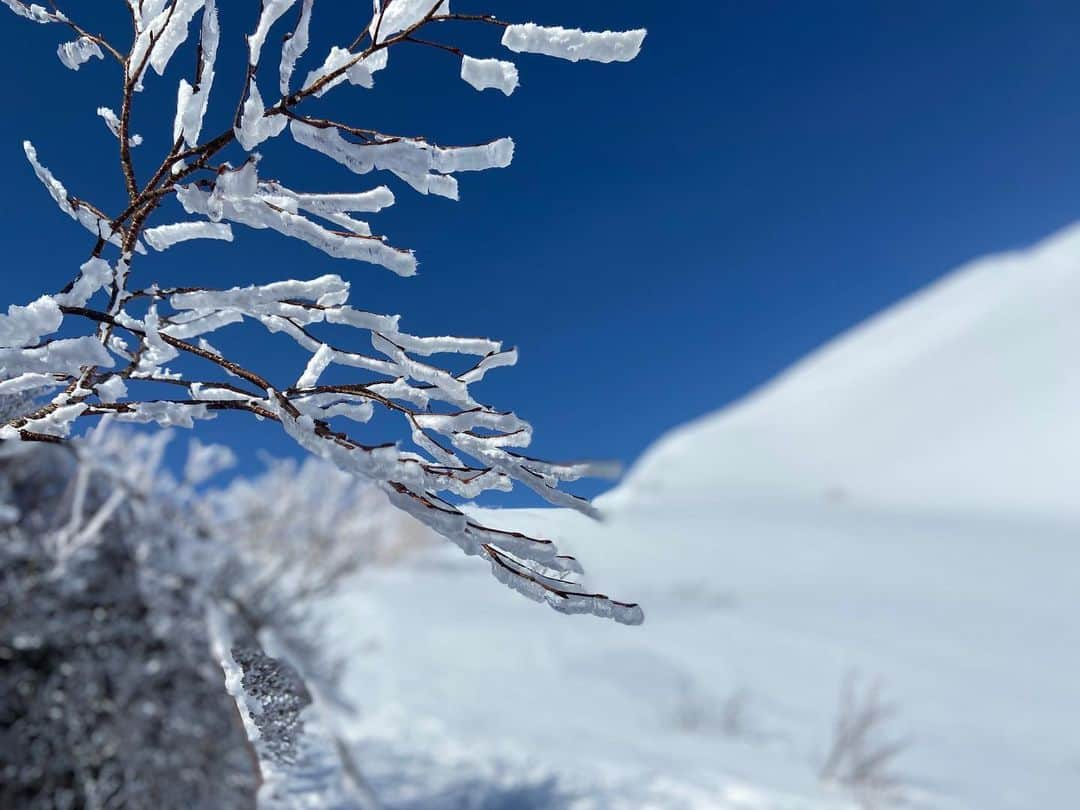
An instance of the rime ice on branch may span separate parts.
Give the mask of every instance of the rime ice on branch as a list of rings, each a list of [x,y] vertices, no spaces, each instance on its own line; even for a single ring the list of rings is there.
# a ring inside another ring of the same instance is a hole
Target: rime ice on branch
[[[2,0],[17,16],[67,32],[57,54],[70,69],[109,70],[97,61],[120,64],[122,96],[96,110],[117,138],[120,176],[127,198],[124,210],[108,212],[71,192],[48,168],[29,141],[24,150],[36,174],[61,210],[92,233],[91,256],[63,291],[0,315],[0,385],[8,392],[48,388],[51,401],[0,424],[0,440],[62,441],[78,418],[111,414],[116,420],[187,426],[225,410],[240,410],[277,422],[298,444],[342,469],[375,481],[397,505],[491,566],[497,580],[564,613],[594,613],[630,624],[643,620],[639,606],[588,592],[573,579],[582,569],[549,541],[482,526],[444,498],[467,498],[522,483],[551,503],[595,515],[592,505],[560,487],[583,476],[611,474],[606,465],[549,463],[524,455],[532,427],[513,413],[496,410],[476,400],[469,387],[493,369],[515,363],[517,352],[485,339],[416,336],[402,330],[397,317],[373,314],[349,305],[349,284],[336,275],[228,289],[140,286],[142,255],[201,239],[232,240],[234,226],[274,230],[334,257],[379,265],[405,277],[416,272],[414,253],[392,245],[366,220],[397,200],[386,185],[341,191],[295,190],[271,178],[255,148],[285,133],[315,159],[332,159],[359,175],[383,171],[420,193],[458,199],[460,173],[507,167],[513,158],[514,142],[505,136],[480,145],[445,146],[416,135],[309,115],[306,99],[375,86],[378,72],[389,69],[391,50],[405,46],[437,49],[467,84],[511,94],[518,84],[518,68],[508,60],[467,54],[444,39],[459,24],[501,30],[501,44],[510,51],[601,62],[629,61],[639,53],[645,31],[597,32],[508,22],[491,15],[459,12],[446,0],[376,0],[371,17],[326,4],[360,35],[315,53],[305,68],[315,0],[264,0],[247,37],[247,68],[240,99],[226,94],[239,83],[215,80],[220,30],[215,0],[128,0],[133,28],[129,45],[119,47],[51,6]],[[161,85],[167,68],[187,44],[193,53],[191,74],[179,80],[171,146],[151,175],[137,172],[131,149],[143,142],[132,130],[140,94]],[[286,335],[311,354],[306,366],[282,380],[280,367],[258,373],[228,358],[206,340],[212,332],[241,321]],[[340,428],[341,422],[362,423],[384,410],[404,420],[414,447],[366,444]],[[208,137],[205,132],[211,103],[236,112],[232,127]],[[446,353],[474,358],[466,371],[450,371],[429,359]],[[363,341],[332,344],[326,326],[351,326]],[[86,324],[84,337],[51,338],[65,320]],[[356,379],[347,383],[322,381],[332,366],[352,370]],[[138,381],[139,398],[127,395],[132,381]],[[186,368],[200,364],[206,373],[195,376]]]

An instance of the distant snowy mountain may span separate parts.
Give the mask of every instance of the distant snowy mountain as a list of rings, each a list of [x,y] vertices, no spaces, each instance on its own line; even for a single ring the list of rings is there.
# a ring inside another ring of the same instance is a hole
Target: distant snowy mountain
[[[857,503],[935,510],[1080,515],[1080,243],[1080,226],[1074,226],[1027,250],[977,260],[835,340],[735,406],[671,432],[646,453],[608,503],[643,497],[660,501],[699,501],[713,492],[780,493],[848,500]]]
[[[601,503],[609,518],[601,524],[555,509],[486,511],[485,521],[549,536],[584,562],[596,587],[643,603],[648,618],[640,629],[555,614],[495,585],[482,567],[447,548],[413,566],[366,574],[333,607],[330,624],[356,651],[347,687],[364,712],[351,734],[360,759],[389,810],[476,808],[511,810],[851,810],[858,794],[820,780],[842,683],[854,672],[879,681],[899,709],[880,731],[882,738],[911,740],[893,766],[909,807],[939,810],[1028,810],[1072,807],[1080,793],[1080,622],[1080,497],[1080,228],[1072,228],[1027,251],[975,262],[834,341],[743,402],[664,436]]]

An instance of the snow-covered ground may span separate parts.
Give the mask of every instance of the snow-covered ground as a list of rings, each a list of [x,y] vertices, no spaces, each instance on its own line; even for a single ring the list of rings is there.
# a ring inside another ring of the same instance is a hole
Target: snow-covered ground
[[[353,659],[346,686],[362,711],[351,731],[368,777],[389,808],[841,808],[854,806],[850,793],[819,781],[843,682],[854,672],[898,705],[881,736],[909,742],[893,766],[915,807],[1023,810],[1076,807],[1080,784],[1080,228],[1075,227],[1026,252],[976,262],[828,345],[746,400],[662,438],[601,503],[610,518],[601,525],[561,510],[488,511],[486,520],[552,537],[585,562],[595,587],[645,604],[647,624],[634,629],[591,618],[560,616],[498,586],[480,563],[443,548],[405,567],[366,572],[332,607],[331,632]]]

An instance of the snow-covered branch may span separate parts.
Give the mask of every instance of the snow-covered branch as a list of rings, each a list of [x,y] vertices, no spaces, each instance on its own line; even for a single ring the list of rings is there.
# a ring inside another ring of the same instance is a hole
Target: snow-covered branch
[[[300,70],[311,47],[311,18],[325,8],[311,0],[265,0],[247,35],[246,73],[239,82],[216,81],[218,46],[224,41],[214,0],[143,0],[131,3],[132,41],[125,52],[72,22],[60,9],[3,0],[21,18],[76,30],[78,39],[60,46],[60,58],[72,69],[91,68],[93,57],[116,56],[125,70],[119,99],[97,110],[116,139],[126,208],[114,214],[71,194],[27,141],[25,157],[59,208],[93,234],[91,256],[63,291],[0,315],[0,384],[10,393],[32,388],[52,390],[50,400],[4,420],[0,440],[61,441],[79,418],[95,417],[189,427],[224,410],[245,411],[279,424],[300,446],[351,474],[373,480],[395,504],[458,545],[466,553],[487,559],[497,580],[562,612],[596,614],[635,624],[643,618],[639,606],[591,593],[574,581],[581,567],[547,540],[494,530],[476,522],[450,501],[523,484],[551,503],[596,516],[593,506],[561,488],[580,477],[613,474],[609,465],[552,463],[525,456],[533,428],[519,416],[481,403],[470,389],[490,371],[516,362],[516,351],[486,339],[417,336],[400,330],[398,317],[371,313],[348,304],[349,284],[337,275],[225,289],[136,286],[146,248],[182,251],[200,239],[232,240],[235,227],[275,231],[337,258],[380,265],[403,277],[416,273],[417,260],[411,251],[393,246],[366,221],[398,200],[385,184],[345,190],[296,190],[270,178],[257,147],[287,131],[302,153],[340,163],[359,175],[377,172],[418,192],[459,199],[459,174],[510,166],[515,143],[507,136],[476,145],[442,146],[425,137],[387,133],[377,126],[310,116],[303,108],[308,99],[372,88],[395,48],[420,45],[445,51],[448,66],[476,89],[496,88],[508,95],[518,86],[518,67],[506,59],[473,56],[436,36],[452,22],[501,30],[501,45],[514,54],[537,53],[573,61],[625,62],[637,55],[646,32],[584,32],[452,11],[448,0],[378,0],[359,37],[330,46]],[[131,149],[143,140],[132,132],[140,94],[153,87],[188,42],[195,47],[194,72],[179,81],[170,146],[150,176],[140,180]],[[209,334],[241,322],[288,336],[309,355],[302,368],[255,370],[232,359],[208,343]],[[397,415],[412,445],[363,443],[345,425],[368,422],[378,411]],[[240,86],[242,97],[219,99],[234,114],[231,128],[205,139],[206,117],[223,88]],[[62,322],[84,324],[85,336],[57,338]],[[454,355],[472,358],[464,371],[431,359]],[[331,327],[351,327],[361,340],[330,339]],[[272,82],[263,67],[282,40]]]

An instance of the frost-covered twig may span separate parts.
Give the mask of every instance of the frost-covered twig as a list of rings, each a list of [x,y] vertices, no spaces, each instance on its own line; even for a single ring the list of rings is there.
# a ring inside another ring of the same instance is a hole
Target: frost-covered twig
[[[825,783],[838,785],[851,792],[860,803],[869,810],[887,805],[899,799],[905,781],[893,771],[894,762],[908,746],[909,740],[889,736],[888,727],[895,718],[896,706],[882,698],[881,683],[878,679],[862,686],[855,673],[849,673],[842,686],[829,750],[820,770],[820,777]]]

